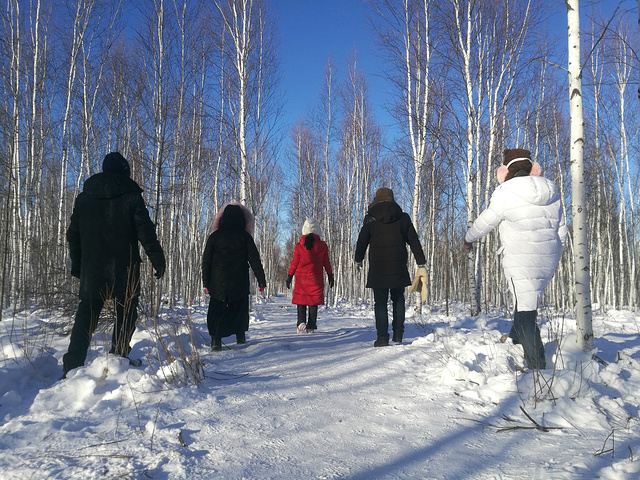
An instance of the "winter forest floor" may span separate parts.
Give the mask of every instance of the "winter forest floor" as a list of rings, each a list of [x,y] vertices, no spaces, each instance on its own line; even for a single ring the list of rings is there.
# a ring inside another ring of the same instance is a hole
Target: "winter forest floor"
[[[135,335],[132,356],[144,359],[140,369],[105,353],[108,334],[97,334],[85,367],[73,371],[66,380],[61,380],[61,358],[69,342],[61,325],[69,319],[38,311],[5,317],[0,326],[0,479],[74,478],[189,479],[199,478],[302,479],[629,479],[640,478],[640,315],[626,311],[613,311],[594,317],[596,356],[576,350],[573,319],[542,312],[548,362],[556,366],[539,373],[518,371],[522,361],[521,347],[499,341],[501,334],[509,331],[509,321],[497,310],[472,319],[463,305],[453,305],[449,316],[435,307],[419,316],[408,310],[404,343],[373,349],[375,334],[372,308],[367,305],[320,308],[317,334],[297,334],[295,326],[296,313],[288,298],[256,299],[246,346],[236,346],[234,337],[225,338],[222,352],[210,352],[205,305],[165,312],[157,326],[141,320]],[[196,385],[188,379],[201,366],[205,377]]]

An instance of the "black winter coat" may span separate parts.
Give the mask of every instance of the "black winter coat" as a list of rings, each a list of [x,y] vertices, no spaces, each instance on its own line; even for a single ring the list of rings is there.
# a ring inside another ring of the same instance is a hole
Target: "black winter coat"
[[[260,287],[266,287],[265,275],[258,251],[252,236],[241,227],[234,225],[221,226],[221,227],[209,235],[203,255],[202,266],[202,278],[204,287],[208,289],[211,297],[224,302],[239,300],[250,294],[249,265],[253,271]]]
[[[85,181],[83,190],[76,199],[70,223],[66,235],[69,246],[71,261],[71,274],[80,279],[79,297],[87,299],[108,296],[124,299],[128,294],[139,294],[139,268],[141,260],[137,241],[141,243],[156,272],[164,272],[166,264],[164,254],[156,235],[155,227],[150,217],[141,194],[142,190],[135,181],[120,173],[103,172],[92,176]]]
[[[355,262],[363,261],[367,247],[369,247],[369,269],[366,287],[371,288],[402,288],[411,284],[407,266],[408,255],[406,245],[410,246],[418,265],[425,264],[426,260],[416,231],[408,214],[403,211],[397,203],[388,201],[375,204],[370,207],[368,213],[365,217],[357,242],[355,256]]]

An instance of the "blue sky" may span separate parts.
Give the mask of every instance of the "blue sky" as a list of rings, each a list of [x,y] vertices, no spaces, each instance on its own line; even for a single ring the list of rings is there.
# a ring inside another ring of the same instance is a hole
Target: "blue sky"
[[[380,70],[379,61],[375,53],[375,36],[369,25],[365,0],[272,0],[273,9],[278,22],[277,26],[280,38],[281,80],[286,103],[285,107],[286,123],[291,125],[304,116],[317,103],[323,84],[324,71],[329,54],[333,57],[339,78],[343,78],[347,65],[355,50],[360,68],[368,77],[370,95],[376,106],[376,114],[378,122],[385,124],[390,121],[383,108],[385,83],[379,76]]]
[[[356,50],[360,69],[367,75],[370,96],[378,121],[385,130],[392,122],[384,107],[388,92],[385,82],[380,76],[382,62],[376,54],[375,35],[369,24],[366,0],[271,0],[280,40],[281,86],[285,101],[284,124],[290,126],[303,116],[317,103],[322,86],[325,65],[329,54],[333,57],[339,79],[343,78],[348,62]],[[619,15],[637,16],[637,0],[581,0],[582,30],[586,28],[593,8],[610,16],[620,3]],[[566,38],[566,12],[563,0],[557,0],[557,28],[559,38]]]

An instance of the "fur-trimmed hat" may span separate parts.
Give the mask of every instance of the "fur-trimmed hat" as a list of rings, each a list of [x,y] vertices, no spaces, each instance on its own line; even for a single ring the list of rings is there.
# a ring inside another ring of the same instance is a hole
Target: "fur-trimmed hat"
[[[130,167],[128,161],[118,152],[111,152],[104,157],[102,167],[103,172],[119,173],[130,177]]]
[[[500,184],[518,175],[518,174],[523,175],[540,176],[542,172],[539,163],[531,161],[531,151],[524,149],[505,149],[503,164],[497,169],[497,179]]]
[[[236,202],[231,202],[224,205],[217,214],[212,226],[212,232],[218,230],[221,224],[224,224],[227,220],[235,218],[239,220],[239,210],[244,218],[244,228],[249,234],[253,236],[255,228],[255,217],[247,207],[240,203]],[[229,211],[225,213],[228,207],[232,207]],[[226,218],[222,219],[224,215]],[[229,217],[226,215],[232,215]]]
[[[321,236],[322,232],[321,228],[318,223],[315,219],[311,217],[307,217],[303,225],[302,230],[302,235],[308,235],[312,233]]]

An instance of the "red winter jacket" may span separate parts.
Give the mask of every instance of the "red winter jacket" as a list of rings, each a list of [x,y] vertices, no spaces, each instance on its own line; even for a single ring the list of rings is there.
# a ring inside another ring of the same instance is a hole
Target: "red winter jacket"
[[[310,306],[324,304],[324,286],[323,267],[328,274],[332,274],[332,269],[328,253],[328,248],[325,242],[321,240],[317,235],[310,251],[303,246],[307,235],[303,235],[299,242],[295,245],[293,257],[288,273],[290,275],[295,275],[295,282],[292,301],[293,304]]]

